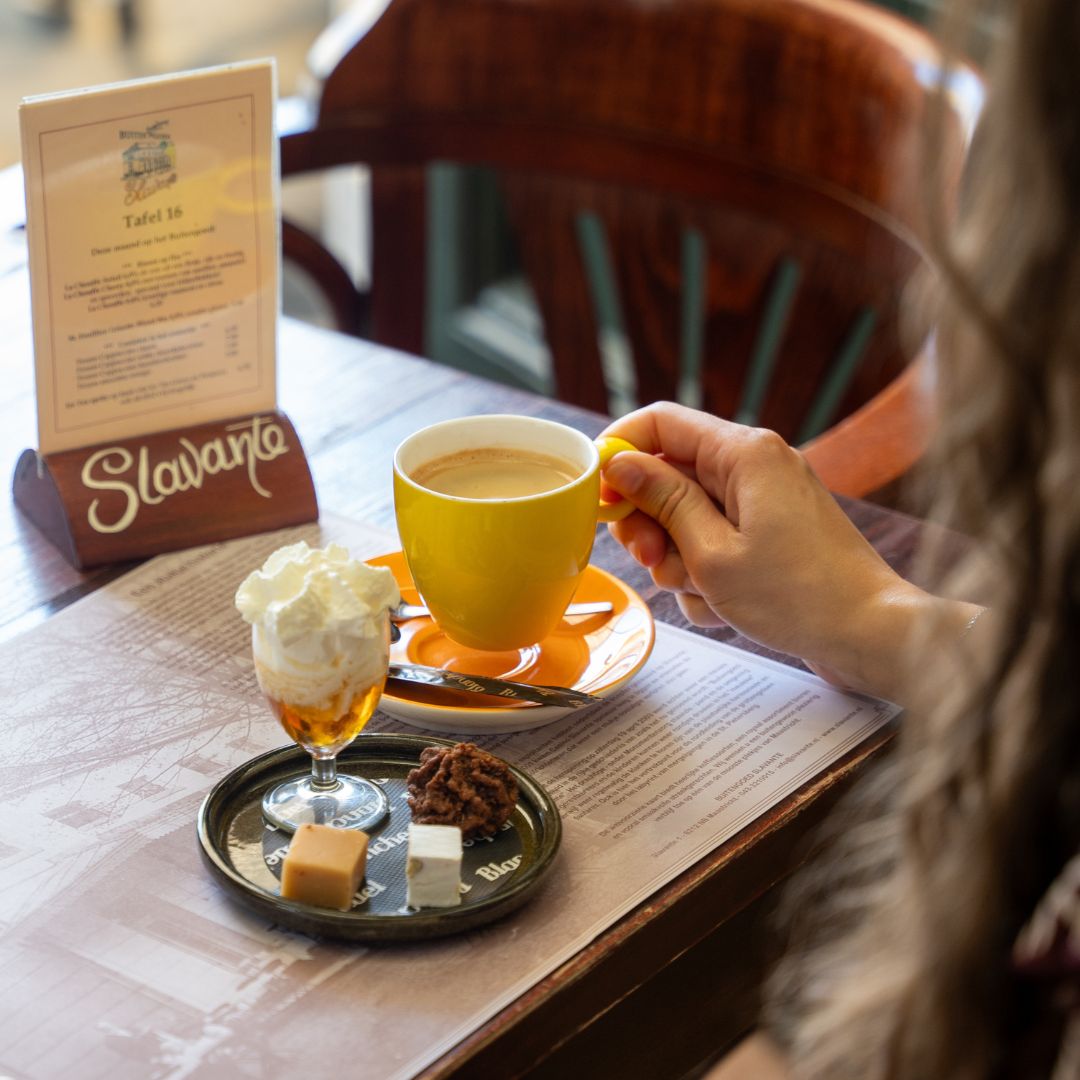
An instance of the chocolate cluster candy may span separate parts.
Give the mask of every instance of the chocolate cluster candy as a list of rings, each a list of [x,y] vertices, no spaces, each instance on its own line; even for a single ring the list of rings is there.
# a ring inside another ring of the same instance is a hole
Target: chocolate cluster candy
[[[451,747],[427,747],[420,753],[420,765],[408,774],[407,781],[413,821],[419,824],[458,826],[465,840],[493,835],[510,817],[518,798],[517,784],[507,764],[471,743],[458,743]]]

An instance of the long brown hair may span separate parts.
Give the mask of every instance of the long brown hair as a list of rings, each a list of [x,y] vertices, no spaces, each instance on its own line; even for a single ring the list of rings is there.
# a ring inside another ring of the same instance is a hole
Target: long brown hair
[[[1050,1074],[1065,1022],[1010,966],[1011,945],[1036,902],[1080,843],[1080,5],[1074,0],[1018,0],[1001,15],[1000,46],[988,69],[990,92],[968,165],[963,208],[954,225],[939,215],[934,247],[940,429],[925,472],[935,481],[934,518],[976,539],[976,550],[947,573],[937,557],[939,590],[987,602],[991,611],[948,659],[951,677],[937,684],[936,699],[905,716],[893,761],[861,791],[836,830],[835,849],[799,887],[791,909],[813,913],[792,925],[792,948],[773,981],[771,1016],[797,1076],[920,1078]]]

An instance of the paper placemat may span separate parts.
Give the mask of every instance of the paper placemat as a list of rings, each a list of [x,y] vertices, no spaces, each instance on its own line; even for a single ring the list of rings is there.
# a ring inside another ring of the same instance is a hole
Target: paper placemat
[[[475,740],[536,776],[557,800],[566,832],[556,866],[538,897],[505,921],[464,935],[417,945],[370,947],[320,942],[269,924],[233,904],[200,861],[194,823],[199,803],[217,780],[236,765],[286,741],[254,685],[247,628],[231,606],[236,584],[276,546],[302,537],[315,544],[337,539],[363,558],[394,549],[395,537],[336,518],[322,524],[159,557],[0,647],[7,692],[0,755],[0,806],[6,826],[0,838],[0,1072],[30,1078],[64,1075],[152,1078],[278,1076],[309,1068],[313,1053],[367,1079],[407,1077],[437,1058],[661,886],[897,714],[893,705],[838,692],[811,675],[668,626],[659,626],[654,656],[635,680],[604,704],[536,731]],[[415,730],[377,713],[370,730]]]

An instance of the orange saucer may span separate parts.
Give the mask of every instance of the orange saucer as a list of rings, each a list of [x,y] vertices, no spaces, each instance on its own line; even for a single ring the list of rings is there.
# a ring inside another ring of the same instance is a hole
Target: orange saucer
[[[565,618],[554,632],[535,646],[504,652],[484,652],[459,645],[446,636],[429,616],[400,623],[401,638],[391,647],[391,662],[419,664],[529,683],[565,686],[604,697],[631,679],[649,658],[656,632],[649,608],[634,590],[604,570],[588,565],[573,600],[577,602],[606,600],[612,603],[611,613]],[[379,708],[405,722],[427,729],[455,733],[506,733],[541,726],[574,710],[557,706],[535,705],[418,684],[395,683],[384,691]],[[368,560],[371,564],[391,568],[406,603],[422,603],[401,551]]]

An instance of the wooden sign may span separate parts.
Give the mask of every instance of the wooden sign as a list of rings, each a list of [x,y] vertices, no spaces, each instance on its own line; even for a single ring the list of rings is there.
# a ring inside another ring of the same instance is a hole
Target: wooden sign
[[[279,311],[277,161],[273,124],[274,62],[252,62],[27,99],[20,104],[34,335],[39,448],[22,453],[14,479],[14,500],[79,569],[315,520],[316,497],[300,441],[276,404],[276,330]]]
[[[135,558],[317,520],[317,500],[305,455],[290,420],[278,411],[45,455],[26,449],[16,467],[13,490],[16,503],[77,569]]]

